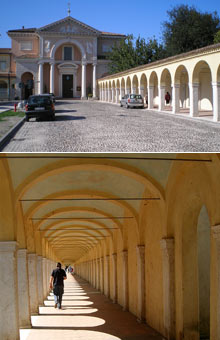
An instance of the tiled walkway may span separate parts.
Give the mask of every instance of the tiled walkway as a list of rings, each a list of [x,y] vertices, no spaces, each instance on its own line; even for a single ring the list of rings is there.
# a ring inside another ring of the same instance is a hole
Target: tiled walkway
[[[65,292],[63,296],[63,305],[62,310],[55,309],[52,293],[44,303],[45,307],[39,307],[39,315],[35,315],[31,317],[32,325],[32,329],[20,329],[20,340],[94,340],[161,340],[163,338],[145,324],[139,324],[131,313],[122,311],[122,308],[118,305],[113,303],[85,281],[76,277],[72,277],[69,273],[68,278],[65,282]]]

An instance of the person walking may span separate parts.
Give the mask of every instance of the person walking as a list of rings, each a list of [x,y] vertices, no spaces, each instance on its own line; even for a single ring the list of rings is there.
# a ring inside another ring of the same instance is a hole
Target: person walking
[[[64,280],[68,279],[67,278],[66,273],[61,267],[62,267],[61,263],[58,262],[57,264],[57,268],[53,270],[51,275],[50,282],[50,289],[53,289],[55,305],[54,307],[57,308],[57,306],[60,310],[62,307],[62,296],[64,292]]]

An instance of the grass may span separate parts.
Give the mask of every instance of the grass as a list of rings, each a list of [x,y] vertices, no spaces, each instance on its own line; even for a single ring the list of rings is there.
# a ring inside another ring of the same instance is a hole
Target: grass
[[[15,112],[11,110],[10,111],[6,111],[2,113],[0,113],[0,121],[4,121],[5,119],[3,118],[14,116],[20,117],[24,117],[25,115],[25,113],[23,112],[18,112],[20,111]]]

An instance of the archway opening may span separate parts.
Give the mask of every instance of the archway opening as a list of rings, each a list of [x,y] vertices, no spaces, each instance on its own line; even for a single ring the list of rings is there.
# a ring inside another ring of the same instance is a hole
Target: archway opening
[[[150,77],[150,82],[149,80],[150,86],[150,91],[148,100],[150,105],[149,108],[159,108],[159,100],[158,83],[158,77],[155,71],[153,71]]]
[[[196,65],[196,66],[193,73],[193,85],[194,89],[193,93],[194,99],[198,98],[198,103],[196,103],[196,108],[198,111],[199,116],[212,116],[213,114],[213,103],[212,82],[212,78],[211,71],[209,66],[206,62],[202,61]]]
[[[34,81],[33,74],[29,72],[26,72],[22,74],[21,78],[21,82],[24,84],[22,90],[22,98],[24,99],[28,99],[30,95],[34,94],[33,93],[34,85]]]
[[[0,98],[3,99],[7,98],[8,92],[8,87],[7,82],[6,82],[2,80],[0,80]]]
[[[147,87],[147,78],[145,74],[142,74],[140,81],[140,90],[141,94],[145,101],[146,105],[148,104],[148,100],[147,96],[148,98]]]

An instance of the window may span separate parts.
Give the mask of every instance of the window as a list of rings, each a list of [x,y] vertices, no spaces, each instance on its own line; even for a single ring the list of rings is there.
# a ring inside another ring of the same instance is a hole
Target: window
[[[32,42],[30,41],[24,41],[20,43],[20,50],[32,50]]]
[[[64,60],[72,60],[72,47],[65,46],[64,49]]]
[[[6,71],[6,61],[0,61],[0,71]]]
[[[102,52],[106,53],[111,52],[112,48],[112,46],[107,45],[103,44],[102,47]]]

